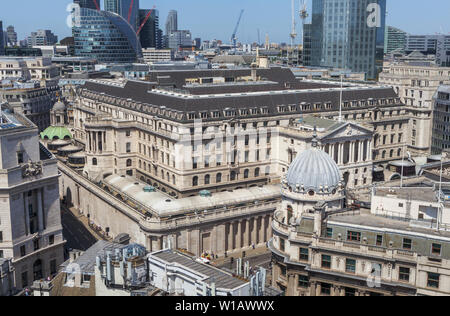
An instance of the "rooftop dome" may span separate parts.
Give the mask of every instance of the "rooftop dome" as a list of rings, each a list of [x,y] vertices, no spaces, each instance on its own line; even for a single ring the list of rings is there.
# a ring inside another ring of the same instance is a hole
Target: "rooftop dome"
[[[42,140],[43,139],[47,138],[50,140],[59,139],[63,139],[68,138],[72,139],[72,135],[68,129],[64,127],[56,127],[50,126],[52,127],[49,127],[40,134]]]
[[[54,111],[64,111],[66,110],[66,106],[62,101],[58,100],[54,105],[52,109]]]
[[[289,168],[286,178],[288,186],[295,190],[299,187],[301,190],[303,187],[306,192],[313,191],[318,194],[321,188],[328,188],[329,192],[340,187],[341,175],[339,168],[333,159],[325,152],[317,148],[317,140],[314,136],[312,149],[307,150],[301,153],[292,163]]]

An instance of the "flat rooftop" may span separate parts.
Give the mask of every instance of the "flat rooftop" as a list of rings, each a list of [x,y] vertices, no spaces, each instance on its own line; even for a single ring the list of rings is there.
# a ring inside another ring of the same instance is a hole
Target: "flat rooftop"
[[[237,278],[232,275],[212,266],[204,264],[197,262],[194,258],[180,252],[171,250],[165,250],[160,252],[154,253],[149,255],[149,258],[155,258],[164,263],[171,264],[175,264],[179,265],[196,273],[201,274],[206,279],[202,280],[209,285],[210,285],[214,282],[218,288],[227,289],[235,289],[248,283]]]

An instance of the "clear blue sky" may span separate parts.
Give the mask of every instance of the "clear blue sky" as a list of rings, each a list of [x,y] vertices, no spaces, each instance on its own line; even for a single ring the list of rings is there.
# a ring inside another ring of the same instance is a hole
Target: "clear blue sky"
[[[269,34],[271,42],[289,42],[291,0],[140,0],[141,8],[151,8],[154,4],[160,12],[161,25],[163,26],[169,9],[176,9],[179,13],[179,28],[191,30],[194,37],[200,37],[204,39],[220,39],[228,41],[235,26],[241,8],[246,10],[238,34],[239,40],[245,42],[257,41],[257,29],[260,29],[262,43],[266,33]],[[66,9],[71,0],[0,0],[0,18],[3,22],[5,28],[9,25],[14,25],[20,39],[24,39],[31,31],[39,29],[51,29],[61,38],[71,35],[71,31],[66,25],[67,14]],[[388,25],[396,26],[408,32],[418,34],[450,33],[450,0],[388,0]]]

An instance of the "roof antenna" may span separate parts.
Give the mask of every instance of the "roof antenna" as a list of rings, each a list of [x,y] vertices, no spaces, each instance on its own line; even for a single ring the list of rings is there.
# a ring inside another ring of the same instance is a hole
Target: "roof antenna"
[[[317,148],[318,144],[317,133],[317,127],[318,126],[314,125],[314,129],[312,142],[312,146],[313,148]]]

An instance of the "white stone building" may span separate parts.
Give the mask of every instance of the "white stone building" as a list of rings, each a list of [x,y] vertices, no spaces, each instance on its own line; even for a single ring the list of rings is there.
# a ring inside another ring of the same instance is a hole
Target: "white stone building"
[[[63,246],[65,242],[62,235],[58,185],[59,176],[56,159],[39,142],[36,126],[24,117],[20,115],[3,112],[0,133],[0,237],[0,257],[11,258],[14,271],[15,289],[20,290],[31,285],[33,281],[48,277],[56,274],[59,266],[63,261]]]

